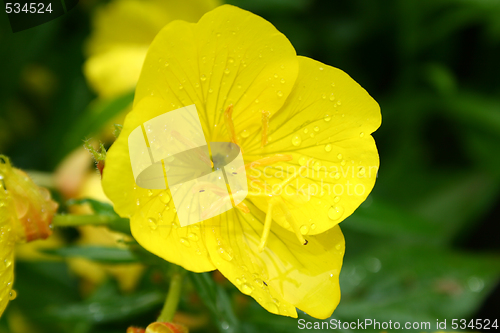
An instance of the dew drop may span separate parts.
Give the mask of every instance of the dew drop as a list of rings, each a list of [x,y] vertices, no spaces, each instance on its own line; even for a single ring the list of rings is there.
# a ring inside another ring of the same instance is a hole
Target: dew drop
[[[148,194],[149,197],[153,195],[153,191],[152,190],[148,190],[147,194]]]
[[[344,210],[345,209],[341,206],[331,206],[329,209],[328,214],[328,216],[331,220],[335,221],[341,218],[343,214]]]
[[[340,250],[341,249],[341,245],[340,244],[336,244],[335,247],[336,250]]]
[[[340,174],[338,171],[336,174],[335,172],[334,178],[338,180],[339,178],[340,180]]]
[[[198,239],[199,239],[197,234],[193,233],[190,233],[188,236],[188,238],[194,241],[198,241]]]
[[[313,222],[313,224],[311,224],[311,230],[313,230],[317,227],[316,226]]]
[[[240,285],[241,284],[241,280],[238,278],[237,277],[235,281],[236,283],[236,284]]]
[[[324,120],[325,122],[329,122],[331,120],[331,116],[327,115],[325,115]]]
[[[213,93],[213,89],[211,87],[208,91],[209,93]]]
[[[318,161],[317,160],[314,164],[313,168],[316,172],[317,171],[320,169],[321,165],[322,164]]]
[[[245,283],[241,286],[241,290],[244,294],[249,295],[253,292],[253,289],[249,284]]]
[[[335,99],[335,97],[332,93],[329,98],[330,101],[334,101]]]
[[[276,304],[269,302],[267,303],[266,304],[266,308],[269,312],[277,314],[278,312],[279,314],[279,310]]]
[[[158,226],[158,223],[156,219],[154,218],[149,218],[148,221],[149,226],[151,229],[152,230],[156,230]]]
[[[331,144],[327,144],[325,147],[325,151],[330,152],[332,149]]]
[[[339,202],[341,198],[338,196],[336,196],[333,201],[336,203],[338,203]]]
[[[183,85],[181,84],[179,84],[179,90],[182,90],[183,89]]]
[[[168,204],[170,202],[171,198],[169,194],[165,192],[164,192],[159,195],[160,201],[164,203],[164,204]]]
[[[259,101],[258,99],[255,99],[255,102],[256,104],[260,102]]]
[[[337,101],[337,105],[341,105],[341,101]]]
[[[304,166],[306,164],[307,160],[305,156],[301,156],[303,157],[300,157],[298,161],[299,165]]]
[[[283,84],[285,83],[285,79],[283,78],[279,81]]]
[[[277,95],[278,97],[282,97],[283,96],[283,92],[281,91],[277,91]]]
[[[230,71],[227,67],[224,71],[224,72],[227,76],[230,72]]]
[[[200,249],[199,248],[196,250],[196,254],[198,255],[201,255],[202,253]]]
[[[224,247],[219,247],[218,252],[221,257],[225,260],[227,261],[231,261],[233,258],[232,254],[228,251],[223,248]]]
[[[314,126],[314,131],[317,132],[319,132],[320,129],[317,125],[315,128]]]
[[[140,204],[140,200],[139,197],[136,201],[136,205],[139,206],[140,206],[141,202]]]
[[[304,225],[303,224],[300,228],[300,231],[302,235],[306,235],[307,234],[309,230],[308,226]]]
[[[9,300],[14,300],[17,296],[17,292],[15,290],[11,290],[9,293]]]
[[[181,244],[182,244],[187,247],[191,246],[190,245],[190,244],[189,240],[183,237],[181,238],[180,239]]]
[[[346,162],[347,161],[343,160],[341,162],[341,166],[345,166]]]
[[[301,136],[295,135],[297,136],[294,136],[292,140],[292,144],[295,146],[297,146],[301,145],[302,141],[300,137]]]
[[[280,303],[278,299],[272,298],[273,303],[277,305],[278,307],[280,304]]]
[[[362,131],[360,134],[361,139],[363,136],[364,138],[364,133]]]
[[[244,129],[241,133],[241,135],[243,138],[247,138],[250,134],[250,133],[249,131],[245,129],[245,131]]]
[[[308,133],[308,129],[306,128],[304,128],[304,133],[307,134]]]
[[[200,78],[200,80],[203,82],[207,80],[205,79],[207,79],[205,74],[202,74]]]
[[[260,287],[263,287],[264,285],[263,280],[257,278],[253,281]]]
[[[337,156],[337,157],[340,161],[342,158],[342,154],[339,153]]]

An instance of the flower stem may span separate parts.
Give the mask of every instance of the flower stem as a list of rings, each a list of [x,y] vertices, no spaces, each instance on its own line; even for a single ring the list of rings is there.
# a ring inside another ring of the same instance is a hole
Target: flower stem
[[[178,304],[180,299],[182,287],[183,270],[176,269],[173,274],[171,278],[169,290],[162,310],[157,320],[159,322],[171,322],[177,309]]]

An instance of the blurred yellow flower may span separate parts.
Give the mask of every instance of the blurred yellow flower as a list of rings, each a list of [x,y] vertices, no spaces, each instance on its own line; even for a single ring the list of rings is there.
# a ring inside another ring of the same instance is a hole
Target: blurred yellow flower
[[[130,218],[132,234],[142,246],[159,256],[192,271],[201,272],[217,269],[243,293],[249,295],[270,312],[296,318],[298,308],[317,318],[328,318],[341,300],[338,280],[344,252],[344,239],[338,224],[355,210],[366,198],[374,185],[379,162],[375,142],[370,134],[379,127],[381,120],[379,106],[358,84],[342,71],[305,57],[298,57],[288,39],[261,17],[226,4],[208,13],[196,24],[179,21],[172,22],[159,33],[149,49],[137,87],[133,109],[127,116],[121,134],[108,152],[103,177],[103,187],[120,216]],[[193,225],[181,228],[170,190],[147,190],[136,185],[131,167],[128,144],[129,133],[149,120],[164,113],[192,104],[196,106],[206,140],[210,142],[231,141],[240,146],[246,166],[250,191],[246,199],[235,209]]]
[[[58,206],[52,199],[48,190],[38,186],[22,171],[13,167],[7,157],[0,155],[0,251],[1,255],[0,268],[0,316],[5,309],[9,300],[15,298],[15,291],[13,290],[14,250],[16,242],[29,241],[47,238],[51,233],[50,224]]]
[[[88,44],[87,51],[89,57],[84,66],[84,72],[92,88],[97,92],[100,97],[110,97],[125,93],[131,90],[135,87],[148,48],[153,39],[160,29],[173,20],[180,19],[192,22],[196,21],[206,12],[221,4],[219,0],[186,0],[182,1],[170,0],[115,0],[97,9],[93,19],[93,31]]]

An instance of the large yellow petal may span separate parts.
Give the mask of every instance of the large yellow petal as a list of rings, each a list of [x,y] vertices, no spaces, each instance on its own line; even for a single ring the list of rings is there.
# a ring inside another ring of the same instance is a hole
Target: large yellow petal
[[[104,52],[117,46],[132,46],[136,45],[143,46],[148,46],[157,34],[165,25],[173,20],[178,19],[194,22],[198,20],[204,13],[216,7],[221,2],[214,0],[187,0],[183,1],[169,0],[115,0],[97,9],[92,21],[93,31],[87,46],[89,55]]]
[[[202,236],[203,230],[195,226],[180,228],[174,205],[169,190],[149,190],[136,186],[132,170],[128,147],[128,137],[131,132],[146,121],[168,111],[167,107],[161,100],[154,98],[142,100],[127,116],[121,134],[109,150],[107,154],[103,177],[103,188],[106,194],[114,204],[114,209],[120,216],[130,218],[131,230],[134,237],[144,248],[170,262],[180,265],[189,270],[197,272],[209,271],[215,269],[207,253]]]
[[[147,96],[155,96],[164,100],[170,110],[193,104],[196,105],[207,141],[230,141],[230,136],[224,124],[223,113],[230,104],[234,105],[233,117],[236,133],[241,133],[247,128],[260,126],[262,109],[274,113],[282,106],[293,86],[298,72],[298,63],[295,51],[286,37],[267,21],[251,13],[229,5],[224,5],[204,15],[197,24],[191,24],[181,21],[172,22],[157,35],[148,52],[136,91],[135,104]]]
[[[379,159],[374,140],[370,134],[379,127],[381,119],[379,106],[368,93],[343,71],[304,57],[299,57],[300,69],[296,84],[285,104],[270,121],[270,143],[261,149],[259,140],[248,140],[243,143],[247,160],[256,160],[263,157],[279,154],[291,155],[293,159],[287,162],[276,163],[266,168],[260,167],[249,171],[250,175],[258,176],[270,186],[276,185],[297,171],[298,176],[283,188],[282,195],[298,226],[303,234],[319,234],[331,228],[353,213],[356,208],[365,200],[374,185],[379,165]],[[287,229],[293,230],[279,211],[274,214],[275,220]],[[253,202],[264,212],[267,208],[267,199],[252,198]],[[254,184],[250,184],[253,190],[259,189]],[[305,168],[298,174],[300,167]]]
[[[227,278],[243,293],[249,295],[270,312],[293,317],[297,316],[295,306],[314,317],[323,319],[329,317],[340,301],[340,290],[338,280],[345,248],[343,236],[338,225],[321,235],[309,236],[307,245],[299,244],[294,234],[274,224],[271,230],[266,249],[261,253],[257,252],[263,227],[264,214],[256,207],[249,203],[250,213],[243,213],[235,208],[206,222],[206,243],[212,260],[217,268]]]
[[[90,57],[85,63],[84,68],[84,72],[90,86],[98,93],[100,97],[113,97],[132,90],[136,85],[146,54],[148,48],[147,44],[143,45],[132,45],[116,46],[106,51]]]
[[[4,188],[0,182],[0,259],[1,257],[0,266],[0,316],[2,315],[9,301],[12,290],[14,278],[14,254],[15,242],[17,238],[16,233],[16,226],[14,225],[14,221],[16,214],[12,200],[8,195]]]

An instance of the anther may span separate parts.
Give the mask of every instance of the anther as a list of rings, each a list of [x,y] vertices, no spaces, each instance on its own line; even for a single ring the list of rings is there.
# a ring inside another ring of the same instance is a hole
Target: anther
[[[236,134],[232,117],[233,110],[233,106],[232,104],[227,107],[227,108],[224,113],[224,118],[226,127],[229,134],[230,134],[231,140],[233,143],[238,145]]]

